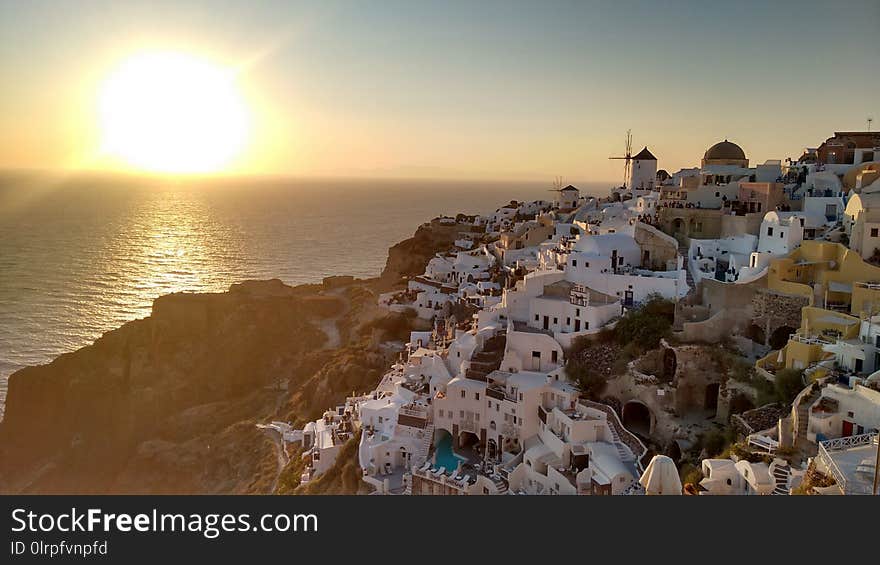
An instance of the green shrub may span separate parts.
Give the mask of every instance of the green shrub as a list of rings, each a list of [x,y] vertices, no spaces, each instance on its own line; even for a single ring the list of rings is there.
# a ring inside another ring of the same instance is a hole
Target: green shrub
[[[684,463],[681,467],[679,471],[680,478],[683,486],[688,483],[698,484],[704,477],[700,467],[691,463]]]
[[[708,457],[716,457],[723,454],[735,440],[736,435],[734,429],[729,427],[722,429],[715,429],[701,435],[699,441],[699,445],[706,450]]]
[[[622,345],[634,344],[642,350],[649,350],[658,346],[661,339],[668,336],[674,319],[674,303],[655,294],[649,297],[639,308],[631,310],[618,321],[614,329],[616,341]]]
[[[795,369],[784,369],[777,372],[774,385],[774,389],[777,401],[787,404],[791,404],[796,396],[804,389],[803,380],[803,371]]]
[[[565,370],[566,374],[570,381],[574,382],[582,394],[588,398],[598,400],[604,390],[606,385],[606,381],[604,377],[596,373],[589,370],[585,363],[576,359],[574,359],[566,364]]]

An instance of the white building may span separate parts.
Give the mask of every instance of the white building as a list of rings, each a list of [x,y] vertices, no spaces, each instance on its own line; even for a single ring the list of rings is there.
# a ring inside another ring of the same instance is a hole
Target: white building
[[[645,147],[639,153],[632,158],[628,188],[631,190],[653,190],[656,182],[657,166],[657,158]]]

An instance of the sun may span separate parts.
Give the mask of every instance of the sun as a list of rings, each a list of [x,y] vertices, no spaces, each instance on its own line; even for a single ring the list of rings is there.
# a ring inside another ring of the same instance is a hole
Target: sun
[[[242,152],[246,144],[250,126],[248,109],[240,93],[233,70],[185,53],[171,52],[151,52],[135,55],[125,60],[110,74],[100,89],[98,107],[102,154],[137,169],[165,173],[213,173],[227,168]]]

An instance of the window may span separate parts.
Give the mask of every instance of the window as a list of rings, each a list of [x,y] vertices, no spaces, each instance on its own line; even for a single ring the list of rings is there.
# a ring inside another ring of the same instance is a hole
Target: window
[[[540,359],[541,355],[539,351],[533,351],[532,354],[532,358],[535,359]]]
[[[576,317],[579,317],[580,315],[580,310],[578,307],[576,310]]]
[[[540,318],[539,314],[535,314],[535,318],[534,316],[536,322],[538,322]]]
[[[568,317],[566,319],[566,325],[569,326],[571,325],[571,319],[572,318]]]
[[[878,237],[878,228],[871,228],[871,237]]]
[[[523,393],[519,393],[519,401],[523,401]],[[521,418],[520,421],[521,423]]]
[[[461,392],[460,390],[460,396],[461,398],[465,398],[466,397],[466,393],[463,389]]]
[[[444,417],[444,411],[445,410],[441,409],[439,411],[439,417]]]
[[[588,262],[585,263],[585,268],[589,268],[590,267],[590,263]]]
[[[572,260],[572,262],[571,262],[573,267],[576,267],[577,265],[577,260]]]
[[[554,317],[553,320],[553,324],[558,324],[558,318]]]
[[[773,234],[773,229],[772,227],[768,227],[767,230],[767,234],[768,236],[772,236]]]
[[[853,411],[849,411],[847,414],[848,418],[854,418],[854,413]]]
[[[475,393],[475,400],[479,400],[480,399],[480,395],[477,391],[477,393]]]
[[[458,417],[463,418],[464,418],[464,411],[462,410],[460,410],[460,416]]]
[[[555,350],[554,349],[551,353],[551,362],[553,363],[557,363],[558,359],[558,352]]]

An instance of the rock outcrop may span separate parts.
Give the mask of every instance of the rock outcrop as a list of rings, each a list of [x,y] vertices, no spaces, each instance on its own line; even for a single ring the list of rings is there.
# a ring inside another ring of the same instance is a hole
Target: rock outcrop
[[[392,247],[381,278],[366,280],[332,276],[321,283],[291,287],[278,280],[233,283],[228,292],[212,294],[175,293],[155,299],[151,315],[104,334],[94,344],[61,356],[46,365],[24,368],[10,376],[4,421],[0,422],[0,493],[273,493],[287,464],[277,442],[257,429],[255,424],[281,418],[300,425],[340,402],[353,391],[365,392],[374,385],[397,352],[379,346],[375,321],[387,315],[376,308],[377,291],[399,284],[403,276],[420,274],[433,254],[449,249],[468,225],[434,221],[419,228],[413,237]],[[350,487],[352,473],[347,469],[338,481],[321,483],[325,492],[341,492]]]
[[[129,323],[100,337],[94,344],[63,356],[46,365],[22,369],[11,376],[5,418],[0,427],[0,489],[5,492],[259,492],[262,474],[273,471],[275,459],[271,442],[256,430],[254,423],[272,414],[284,401],[278,397],[281,383],[289,381],[291,386],[307,378],[302,361],[310,350],[320,348],[326,338],[312,323],[328,306],[322,296],[316,308],[314,291],[291,288],[277,280],[234,285],[229,292],[218,294],[171,294],[155,300],[151,317]]]
[[[396,282],[405,276],[414,276],[422,274],[427,263],[436,253],[450,249],[463,232],[472,231],[473,226],[469,224],[455,223],[442,223],[437,219],[420,226],[412,237],[398,243],[390,248],[388,258],[381,276],[385,281]]]

